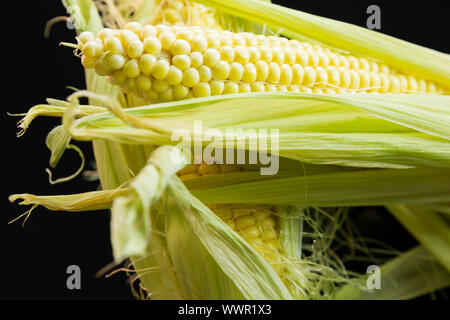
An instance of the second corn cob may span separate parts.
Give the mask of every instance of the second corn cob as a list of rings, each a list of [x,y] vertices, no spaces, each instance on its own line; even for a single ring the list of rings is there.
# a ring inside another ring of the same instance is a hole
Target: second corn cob
[[[273,268],[280,276],[283,280],[282,254],[277,223],[278,218],[275,206],[264,205],[226,204],[207,205],[217,215],[252,246]],[[242,171],[240,167],[236,165],[224,164],[190,164],[178,172],[178,176],[183,181],[202,176],[206,176],[218,174],[223,174]]]
[[[82,63],[87,68],[95,68],[97,73],[104,76],[127,92],[141,97],[150,102],[166,101],[242,92],[281,91],[327,93],[364,92],[395,93],[443,93],[444,89],[427,80],[400,73],[377,61],[367,58],[340,53],[320,46],[281,37],[257,35],[250,33],[240,33],[195,27],[157,25],[153,26],[132,22],[127,24],[124,30],[102,29],[96,37],[91,33],[83,33],[77,38],[82,52]]]

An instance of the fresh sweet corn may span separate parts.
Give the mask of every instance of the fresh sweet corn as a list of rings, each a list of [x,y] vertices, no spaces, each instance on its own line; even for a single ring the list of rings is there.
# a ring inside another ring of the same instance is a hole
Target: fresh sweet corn
[[[150,102],[167,101],[244,92],[271,92],[342,93],[349,92],[412,93],[423,92],[436,93],[441,90],[434,83],[408,75],[403,75],[383,64],[370,59],[339,53],[319,46],[275,36],[265,36],[248,33],[238,33],[198,27],[155,25],[141,26],[133,21],[122,30],[103,29],[97,38],[92,34],[84,33],[78,38],[82,53],[82,63],[87,68],[94,68],[98,74],[107,76],[110,82],[121,87],[124,91],[141,97]],[[268,205],[259,206],[236,204],[209,204],[210,209],[251,245],[274,269],[283,278],[282,254],[277,227],[276,208]],[[177,173],[183,181],[197,177],[239,171],[239,167],[234,165],[203,164],[199,165],[192,164]]]
[[[159,25],[154,26],[148,25],[142,26],[135,22],[127,23],[124,30],[102,29],[96,38],[92,33],[83,33],[77,38],[82,52],[82,63],[87,68],[94,68],[99,75],[107,76],[110,82],[121,87],[124,91],[141,97],[150,102],[156,102],[241,92],[253,92],[276,91],[330,93],[360,92],[399,93],[439,93],[444,91],[432,82],[409,75],[402,74],[377,61],[336,52],[323,47],[275,36],[263,36],[250,33],[235,33],[213,29]]]
[[[217,215],[229,226],[249,243],[273,268],[283,279],[283,271],[281,245],[279,239],[279,232],[277,228],[277,223],[278,217],[274,206],[266,205],[225,204],[207,205]],[[242,171],[240,167],[236,165],[226,164],[190,164],[176,174],[184,181],[198,177],[219,174],[223,174]]]
[[[149,102],[158,102],[236,93],[273,91],[316,93],[374,92],[385,93],[438,93],[444,91],[432,82],[402,74],[375,60],[337,52],[320,46],[281,37],[256,35],[251,33],[235,33],[220,30],[213,22],[200,25],[209,27],[192,27],[183,25],[182,11],[167,6],[150,25],[141,26],[134,22],[127,24],[123,30],[104,29],[97,38],[92,34],[80,35],[79,42],[82,53],[83,65],[87,68],[95,68],[98,74],[107,76],[111,83],[120,87],[126,92],[140,97]],[[207,206],[265,259],[284,281],[287,273],[283,265],[283,253],[280,238],[278,213],[275,205],[214,204]],[[177,173],[182,181],[204,176],[237,172],[241,170],[240,166],[217,164],[191,164]],[[162,25],[156,23],[163,23],[172,26]]]
[[[135,149],[108,139],[94,145],[103,191],[90,198],[86,193],[65,198],[17,195],[10,198],[38,199],[33,204],[53,203],[53,208],[74,210],[74,200],[84,210],[88,201],[92,209],[93,199],[115,192],[112,208],[112,242],[116,261],[129,256],[143,287],[152,299],[246,298],[253,299],[278,299],[335,297],[336,284],[346,283],[351,287],[358,287],[332,269],[339,269],[341,264],[327,263],[328,245],[321,247],[320,240],[329,234],[318,231],[313,252],[318,248],[317,262],[306,256],[305,263],[298,260],[299,219],[280,219],[282,208],[268,205],[219,204],[208,205],[234,232],[229,229],[207,210],[174,178],[167,191],[164,181],[182,166],[166,160],[174,154],[165,146],[155,149],[143,170],[134,170],[154,146],[142,145]],[[138,95],[151,102],[165,101],[240,92],[260,92],[269,91],[319,93],[374,92],[440,93],[447,90],[423,79],[400,73],[377,61],[336,52],[318,46],[278,37],[220,31],[211,9],[186,0],[157,0],[150,3],[152,11],[146,26],[133,22],[127,24],[123,30],[103,29],[96,36],[89,32],[80,33],[78,40],[84,66],[95,70],[128,93]],[[82,11],[76,4],[70,8],[76,18],[95,28],[96,9],[121,4],[120,10],[110,10],[125,15],[118,18],[101,10],[102,23],[114,28],[139,15],[140,1],[127,1],[83,1]],[[234,165],[201,164],[188,166],[177,173],[184,182],[196,177],[236,172],[242,169]],[[72,135],[65,126],[59,126],[49,134],[52,156],[61,148],[67,148],[67,139]],[[261,259],[243,248],[241,239],[235,236],[235,232],[245,239],[279,274],[286,288]],[[90,91],[100,94],[109,92],[102,82],[94,81],[96,75],[91,73],[87,82]],[[159,209],[150,208],[162,195],[167,198],[164,218]],[[344,294],[337,293],[337,298],[362,298],[344,287]],[[231,15],[222,25],[232,24],[234,19]],[[121,190],[118,185],[130,186],[130,190]],[[392,262],[403,268],[402,259]],[[136,106],[131,98],[127,106]],[[406,261],[414,261],[408,252]],[[432,272],[437,271],[436,265],[432,264]],[[204,27],[187,27],[183,25],[195,25]],[[113,156],[120,150],[120,157]],[[136,158],[136,163],[127,161]],[[420,296],[425,293],[419,288]],[[114,169],[121,172],[107,172]],[[389,291],[388,296],[396,296]]]

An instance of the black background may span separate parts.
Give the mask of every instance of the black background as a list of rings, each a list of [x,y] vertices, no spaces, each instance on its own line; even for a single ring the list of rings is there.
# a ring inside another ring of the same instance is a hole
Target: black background
[[[2,132],[1,164],[2,208],[0,222],[0,266],[1,270],[0,299],[133,299],[125,275],[120,273],[109,278],[94,276],[98,271],[112,261],[111,248],[109,240],[109,217],[107,212],[69,213],[50,212],[42,208],[36,208],[23,228],[22,221],[11,224],[7,223],[27,209],[8,202],[7,198],[9,194],[26,192],[36,194],[65,194],[89,191],[97,189],[97,183],[84,181],[81,176],[69,182],[51,186],[44,170],[48,167],[49,152],[45,145],[46,134],[59,123],[58,119],[38,118],[22,138],[16,138],[16,123],[19,118],[9,117],[6,113],[24,113],[33,105],[45,102],[46,97],[65,99],[71,92],[66,86],[84,88],[83,69],[71,49],[58,46],[61,41],[73,42],[74,32],[67,29],[63,21],[52,28],[50,39],[46,39],[43,35],[46,22],[56,16],[65,15],[65,10],[60,1],[17,1],[2,5],[2,75],[4,80],[1,85],[2,107],[0,115]],[[382,32],[418,44],[444,52],[450,52],[448,33],[448,12],[444,6],[445,1],[412,2],[408,1],[273,1],[279,4],[311,13],[352,23],[364,27],[367,19],[366,8],[372,4],[380,5],[382,16]],[[414,241],[398,223],[381,209],[360,208],[352,212],[364,235],[376,237],[404,250],[414,245]],[[69,291],[66,287],[66,267],[73,264],[79,265],[82,271],[82,289]],[[68,168],[76,170],[80,160],[69,150],[54,173],[59,177],[66,175]],[[85,152],[87,159],[93,159],[89,144],[76,142]]]

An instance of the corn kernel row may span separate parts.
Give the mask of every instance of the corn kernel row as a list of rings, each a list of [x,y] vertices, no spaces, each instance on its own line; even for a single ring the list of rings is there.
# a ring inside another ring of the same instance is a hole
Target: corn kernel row
[[[124,30],[102,29],[96,37],[91,33],[83,33],[78,38],[83,55],[82,62],[86,68],[94,68],[98,74],[106,76],[114,84],[119,86],[127,92],[135,94],[150,102],[177,100],[189,98],[243,92],[288,91],[295,92],[379,92],[383,93],[418,92],[438,93],[444,91],[431,82],[411,76],[400,74],[386,66],[373,60],[337,53],[319,46],[280,37],[256,35],[249,33],[238,33],[197,27],[163,26],[144,26],[134,22],[127,24]]]

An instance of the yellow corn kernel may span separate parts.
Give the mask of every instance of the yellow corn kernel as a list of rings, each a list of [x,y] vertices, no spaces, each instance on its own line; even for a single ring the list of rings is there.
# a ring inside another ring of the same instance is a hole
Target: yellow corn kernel
[[[212,72],[210,68],[204,65],[203,65],[198,68],[200,79],[200,81],[205,82],[209,82],[212,78]]]
[[[168,82],[164,80],[158,80],[156,79],[152,81],[152,88],[158,92],[161,93],[167,90],[170,86]]]
[[[221,60],[212,70],[213,76],[218,79],[224,80],[228,79],[228,78],[230,71],[230,66],[228,62]]]
[[[160,80],[164,79],[167,75],[169,71],[170,67],[170,63],[165,60],[159,60],[154,63],[151,74],[153,78]]]
[[[251,84],[251,91],[254,92],[264,92],[265,90],[265,88],[264,83],[260,82],[255,82]]]
[[[136,88],[141,91],[147,91],[151,88],[152,84],[151,80],[148,77],[144,75],[141,75],[136,78]]]
[[[111,55],[106,58],[107,63],[112,69],[116,70],[123,69],[121,68],[125,65],[126,61],[125,57],[123,55],[115,54],[113,55]]]
[[[189,54],[191,65],[191,66],[195,68],[199,68],[199,67],[203,66],[203,55],[201,52],[197,51],[194,51]]]
[[[144,47],[143,43],[139,40],[131,42],[127,48],[127,52],[129,57],[133,59],[137,59],[140,58],[144,51]]]
[[[193,51],[204,52],[208,47],[208,43],[205,37],[200,35],[193,37],[191,45]]]
[[[235,61],[245,64],[249,61],[250,57],[250,54],[248,50],[245,46],[240,45],[236,47],[235,48]]]
[[[186,55],[190,53],[191,51],[191,46],[188,41],[187,41],[183,39],[177,39],[176,41],[175,39],[171,52],[172,50],[172,55],[186,54]]]
[[[184,54],[180,55],[173,56],[172,60],[172,64],[184,71],[190,68],[191,66],[191,60],[189,56]]]
[[[142,27],[139,33],[141,39],[143,40],[149,37],[156,37],[157,34],[156,31],[155,27],[150,25],[146,25]]]
[[[153,55],[147,54],[143,54],[145,55],[142,55],[139,61],[139,67],[142,73],[146,75],[150,75],[152,71],[154,65],[157,60],[157,58]]]
[[[136,78],[140,73],[140,69],[138,63],[138,61],[134,59],[127,61],[123,68],[124,73],[127,77],[132,78]]]
[[[113,78],[113,83],[120,86],[124,85],[124,84],[127,79],[123,71],[119,70],[120,71],[115,72],[112,78]]]
[[[235,55],[233,47],[229,46],[224,46],[220,48],[219,52],[222,60],[223,60],[230,63],[234,61]]]
[[[210,48],[205,51],[203,59],[204,60],[204,64],[209,67],[213,67],[220,62],[221,57],[219,52],[218,50],[213,48]]]
[[[287,64],[282,64],[280,67],[280,80],[279,80],[281,84],[285,84],[286,85],[291,83],[292,82],[293,74],[291,66]]]
[[[211,96],[211,92],[210,85],[206,82],[200,82],[194,86],[193,89],[193,93],[195,97],[204,97]]]
[[[173,96],[175,100],[181,100],[187,97],[189,89],[186,87],[180,84],[173,87]]]
[[[243,83],[239,83],[239,93],[247,93],[252,91],[252,89],[250,85],[251,84]]]
[[[247,215],[240,217],[235,220],[236,228],[241,230],[246,228],[250,226],[252,226],[256,224],[256,222],[255,218],[251,215]]]
[[[214,95],[220,95],[223,93],[224,89],[224,82],[222,81],[214,80],[210,82],[211,90],[211,94]]]
[[[242,77],[242,81],[249,83],[252,83],[256,81],[256,77],[257,75],[255,66],[251,63],[248,63],[244,65],[244,69]]]
[[[176,35],[169,31],[165,32],[164,32],[158,36],[161,43],[162,48],[167,51],[170,51],[176,39]]]
[[[143,44],[145,52],[153,55],[157,55],[160,53],[162,48],[161,43],[157,37],[153,36],[149,36],[144,39]]]
[[[280,79],[281,75],[281,71],[279,66],[280,65],[274,62],[271,62],[269,65],[269,70],[267,78],[267,81],[277,83]]]
[[[239,85],[235,82],[230,81],[226,81],[224,84],[223,92],[221,93],[226,94],[231,94],[238,93],[239,91]]]
[[[100,56],[102,52],[103,46],[96,41],[90,41],[85,44],[84,45],[82,49],[83,54],[88,57],[93,58]]]
[[[183,85],[190,88],[196,85],[200,80],[200,76],[198,70],[194,68],[190,68],[183,72],[182,81]]]

